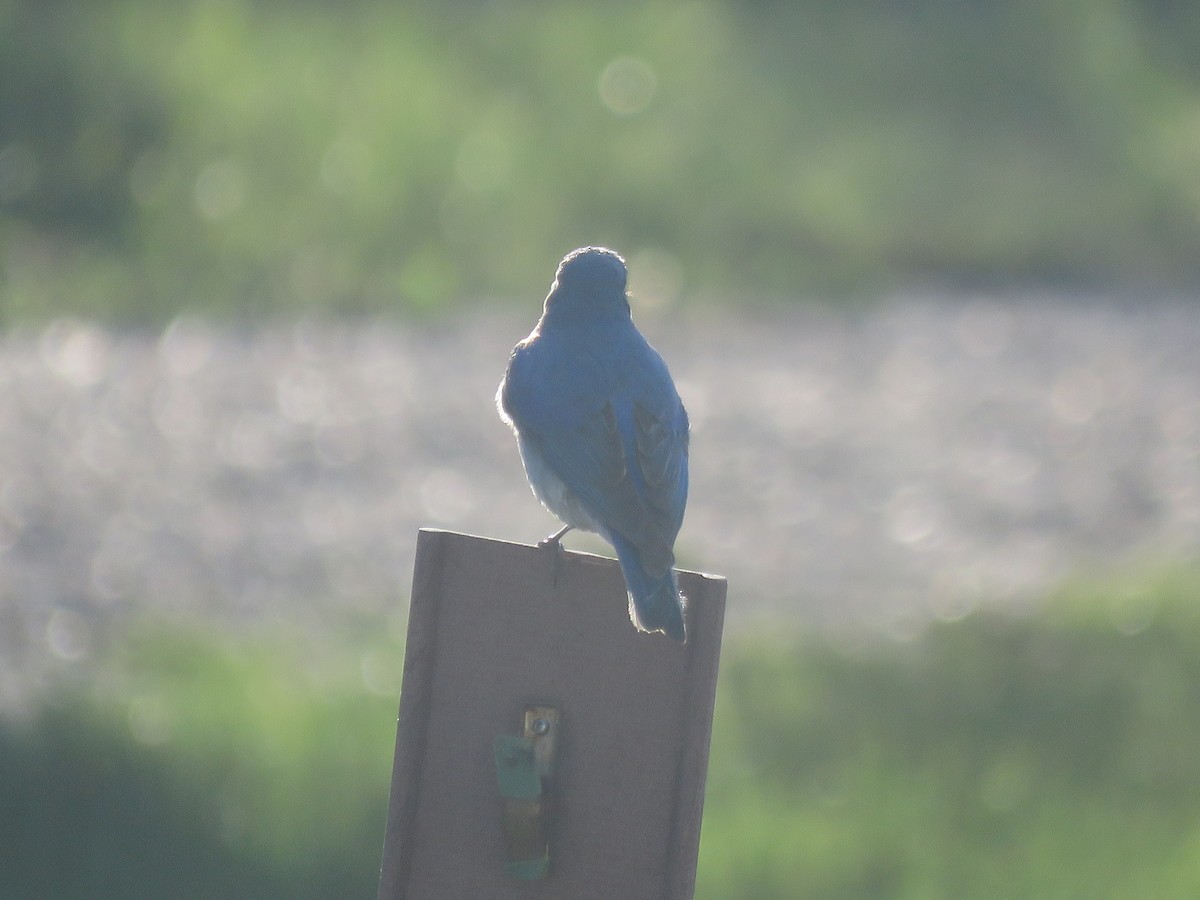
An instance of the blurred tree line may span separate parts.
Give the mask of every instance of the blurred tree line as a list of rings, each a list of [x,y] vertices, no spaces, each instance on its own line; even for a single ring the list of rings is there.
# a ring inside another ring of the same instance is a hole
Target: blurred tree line
[[[183,307],[236,316],[313,308],[434,310],[468,299],[539,294],[560,254],[582,243],[610,243],[633,257],[635,290],[662,302],[693,296],[849,296],[906,285],[1180,288],[1200,281],[1200,9],[1188,0],[854,0],[843,4],[765,2],[472,3],[422,4],[256,0],[164,4],[143,0],[0,0],[0,317],[9,321],[69,312],[123,320],[157,320]]]

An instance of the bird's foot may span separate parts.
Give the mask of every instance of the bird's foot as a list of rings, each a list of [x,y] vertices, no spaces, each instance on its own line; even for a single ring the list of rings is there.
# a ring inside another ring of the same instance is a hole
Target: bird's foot
[[[573,526],[567,525],[554,534],[545,538],[538,542],[537,546],[541,548],[554,547],[561,549],[561,539],[568,531],[572,530]]]
[[[562,570],[564,558],[563,557],[564,549],[561,542],[562,537],[573,528],[569,525],[538,542],[537,547],[545,549],[549,549],[554,553],[553,562],[553,585],[557,587]]]

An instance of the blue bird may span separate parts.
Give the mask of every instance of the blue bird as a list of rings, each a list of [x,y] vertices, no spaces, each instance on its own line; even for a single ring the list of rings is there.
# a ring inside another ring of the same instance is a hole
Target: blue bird
[[[560,538],[572,528],[597,532],[614,547],[627,585],[631,621],[642,632],[662,631],[679,642],[685,641],[684,602],[674,572],[673,544],[682,523],[687,496],[689,427],[687,415],[665,363],[634,325],[626,293],[627,271],[623,258],[609,249],[590,247],[574,250],[561,261],[537,325],[513,350],[496,398],[501,418],[513,428],[530,485],[540,502],[566,525],[541,544],[560,547]]]

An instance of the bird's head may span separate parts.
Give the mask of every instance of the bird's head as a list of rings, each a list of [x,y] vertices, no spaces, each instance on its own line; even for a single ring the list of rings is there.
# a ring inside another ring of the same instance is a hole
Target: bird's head
[[[614,251],[599,247],[586,247],[572,251],[559,264],[554,281],[545,302],[544,315],[565,319],[589,320],[629,314],[629,307],[626,295],[627,271],[624,260]]]

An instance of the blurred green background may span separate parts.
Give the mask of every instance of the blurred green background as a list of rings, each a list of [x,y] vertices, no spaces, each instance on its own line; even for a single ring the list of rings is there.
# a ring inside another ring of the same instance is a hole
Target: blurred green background
[[[1192,0],[853,0],[841,3],[404,3],[243,0],[211,2],[0,0],[0,324],[75,314],[117,324],[160,324],[186,308],[223,320],[324,311],[436,315],[459,306],[542,294],[549,265],[577,244],[608,243],[630,254],[646,301],[726,304],[780,298],[852,301],[911,285],[1187,290],[1200,283],[1200,9]],[[1071,587],[1026,618],[977,613],[900,644],[806,636],[731,635],[722,665],[698,897],[1200,897],[1200,575],[1174,571]],[[148,623],[23,713],[0,720],[0,898],[373,897],[394,730],[400,640],[371,633],[336,635],[319,653],[293,636],[230,636]]]
[[[337,310],[427,309],[543,290],[547,264],[581,243],[608,243],[638,257],[648,292],[673,297],[860,296],[899,284],[1192,286],[1200,269],[1200,11],[1192,0],[852,0],[848,2],[448,3],[96,0],[3,0],[0,7],[0,314],[10,319],[69,310],[108,318],[159,319],[184,306],[234,315],[324,307]]]
[[[1153,576],[1073,585],[1028,618],[982,612],[934,626],[909,642],[874,643],[809,635],[731,635],[724,648],[699,867],[698,898],[1195,898],[1200,885],[1200,571],[1181,570]],[[240,638],[148,626],[29,716],[0,727],[0,894],[6,898],[373,898],[382,844],[399,676],[400,642],[368,629],[322,648],[284,634]]]

